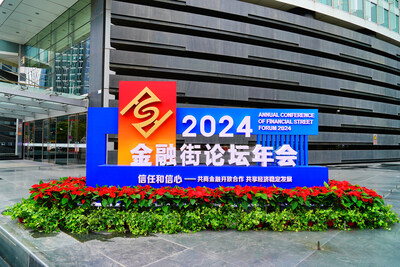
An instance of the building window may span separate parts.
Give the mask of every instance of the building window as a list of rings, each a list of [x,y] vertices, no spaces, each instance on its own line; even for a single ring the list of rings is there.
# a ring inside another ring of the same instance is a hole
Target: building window
[[[376,4],[369,1],[366,1],[366,19],[375,23],[377,23],[377,6]]]
[[[352,14],[361,18],[364,18],[364,0],[352,0],[350,3],[351,10],[350,11]]]
[[[348,12],[349,10],[349,0],[334,0],[334,8],[342,10]]]
[[[383,15],[384,15],[382,27],[383,26],[387,28],[389,28],[389,11],[386,9],[384,9]]]
[[[332,0],[318,0],[318,2],[326,5],[332,6]]]

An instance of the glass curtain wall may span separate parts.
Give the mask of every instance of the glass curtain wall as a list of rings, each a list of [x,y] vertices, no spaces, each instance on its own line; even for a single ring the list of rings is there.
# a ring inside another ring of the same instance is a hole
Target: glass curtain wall
[[[333,1],[334,5],[334,8],[342,10],[348,12],[349,10],[349,0],[335,0]]]
[[[86,160],[86,132],[87,118],[86,114],[81,114],[79,115],[78,116],[78,132],[77,147],[78,147],[75,152],[77,155],[77,164],[85,164]]]
[[[366,1],[366,19],[375,23],[377,23],[377,4],[369,1]]]
[[[33,121],[32,125],[34,124],[35,129],[34,134],[34,143],[32,144],[33,146],[33,157],[34,161],[42,161],[42,153],[43,148],[42,144],[43,134],[43,122],[42,120],[38,120],[34,122]]]
[[[86,113],[47,119],[24,123],[24,159],[61,164],[85,164],[86,158]]]
[[[318,0],[318,2],[328,5],[332,5],[332,0]]]
[[[30,40],[23,48],[23,58],[20,70],[20,81],[42,89],[47,89],[58,93],[78,95],[86,94],[88,92],[89,78],[88,74],[89,68],[89,59],[90,42],[89,38],[90,30],[90,0],[80,0]]]
[[[56,134],[57,124],[57,120],[56,118],[52,118],[48,120],[49,122],[49,126],[48,139],[50,143],[49,143],[47,148],[48,152],[48,162],[53,163],[55,163],[56,155]]]
[[[36,144],[35,143],[35,123],[33,122],[27,122],[25,123],[24,124],[24,159],[28,159],[33,160],[34,158],[34,153]]]
[[[17,124],[15,119],[0,117],[0,156],[6,156],[15,155],[16,137]]]
[[[392,31],[399,33],[399,18],[400,14],[399,7],[399,0],[332,0],[310,0],[317,2],[327,5],[331,6],[336,9],[339,9],[343,11],[348,12],[356,16],[378,24],[391,30]]]
[[[49,146],[50,142],[49,137],[49,120],[43,120],[43,127],[42,125],[43,132],[42,137],[43,135],[43,143],[42,141],[43,147],[43,161],[49,161]]]
[[[56,164],[67,164],[67,158],[68,140],[68,116],[60,116],[62,117],[57,117],[56,140],[55,148],[56,154]]]
[[[81,164],[85,162],[85,156],[82,157],[82,153],[85,153],[86,147],[86,116],[78,115],[73,115],[68,118],[69,125],[68,130],[68,164]],[[83,158],[83,162],[82,161]]]

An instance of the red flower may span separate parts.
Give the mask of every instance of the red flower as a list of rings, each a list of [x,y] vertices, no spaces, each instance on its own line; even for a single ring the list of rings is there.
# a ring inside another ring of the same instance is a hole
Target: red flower
[[[251,194],[249,193],[246,194],[249,199],[252,200]]]
[[[39,197],[42,198],[42,193],[40,193],[38,194],[34,197],[35,202],[36,200],[37,202],[37,200]]]
[[[69,198],[74,195],[83,196],[87,196],[87,198],[75,198],[77,202],[86,203],[86,200],[107,196],[113,198],[117,196],[124,198],[139,194],[141,200],[148,200],[154,203],[155,201],[165,203],[182,199],[186,202],[193,198],[200,201],[195,203],[215,203],[222,206],[226,203],[240,203],[245,195],[251,201],[257,200],[262,205],[268,203],[275,204],[288,203],[288,197],[293,198],[299,198],[313,205],[325,204],[325,201],[330,201],[334,205],[340,205],[342,196],[356,197],[366,203],[374,203],[377,199],[382,197],[373,190],[356,185],[352,185],[346,181],[341,181],[329,180],[329,186],[316,186],[309,188],[304,187],[302,188],[298,187],[290,189],[283,189],[275,187],[249,186],[221,187],[213,189],[199,186],[195,188],[168,187],[154,188],[148,185],[144,186],[129,187],[125,186],[119,189],[115,186],[109,187],[104,186],[95,188],[86,185],[86,177],[77,178],[69,177],[47,183],[36,184],[31,187],[30,192],[34,200],[39,202],[41,205],[47,202],[55,202],[62,198]],[[160,200],[158,196],[165,196],[166,192],[170,194],[168,198],[164,197]],[[137,203],[138,199],[134,198],[132,202]],[[334,202],[336,197],[338,201]],[[328,225],[332,224],[328,221]]]

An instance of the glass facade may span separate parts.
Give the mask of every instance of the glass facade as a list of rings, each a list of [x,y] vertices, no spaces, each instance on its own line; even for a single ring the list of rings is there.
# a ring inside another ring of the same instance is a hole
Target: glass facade
[[[349,11],[349,0],[336,0],[332,1],[334,2],[334,7],[335,9],[339,9],[347,12]],[[329,6],[329,3],[328,4]]]
[[[25,44],[22,48],[22,55],[19,78],[20,82],[39,88],[44,89],[65,95],[80,95],[87,94],[89,83],[90,26],[91,6],[90,0],[79,0],[69,9],[52,22]],[[79,113],[23,123],[23,159],[61,164],[85,164],[86,158],[86,113]]]
[[[90,30],[90,0],[80,0],[74,5],[46,27],[23,46],[20,73],[20,81],[39,88],[48,89],[58,93],[78,95],[86,94],[88,92],[89,80],[89,60],[90,42],[89,38]]]
[[[327,5],[331,6],[336,9],[351,13],[351,14],[378,24],[391,30],[392,31],[399,33],[399,0],[332,0],[310,0],[312,1],[321,3]]]
[[[363,18],[364,16],[364,0],[350,0],[350,13],[358,17]]]
[[[328,5],[332,5],[332,0],[318,0],[318,2]]]
[[[0,79],[3,80],[8,80],[7,77],[4,77],[5,73],[9,73],[14,74],[18,72],[18,69],[16,67],[0,62]]]
[[[86,113],[58,117],[24,123],[24,159],[61,164],[85,164],[86,156]]]
[[[366,19],[375,23],[377,23],[377,4],[369,1],[367,1],[366,4]]]
[[[0,59],[0,82],[7,82],[16,83],[18,80],[18,69],[15,67],[8,64],[2,63]]]
[[[16,129],[17,129],[16,125],[16,121],[17,120],[8,118],[0,117],[0,156],[7,155],[15,155],[16,135]]]

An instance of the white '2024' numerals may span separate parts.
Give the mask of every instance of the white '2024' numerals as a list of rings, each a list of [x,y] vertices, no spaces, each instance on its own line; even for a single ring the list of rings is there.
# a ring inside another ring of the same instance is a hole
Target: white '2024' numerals
[[[216,123],[215,118],[209,115],[201,117],[200,124],[200,132],[202,136],[206,137],[210,137],[214,135],[216,131]],[[219,134],[219,137],[233,137],[235,134],[227,132],[232,128],[234,124],[234,119],[230,116],[226,115],[221,117],[218,124],[222,124],[227,121],[228,123],[221,131]],[[198,135],[191,131],[196,127],[197,121],[195,117],[191,115],[188,115],[183,118],[182,122],[185,123],[191,122],[187,128],[182,134],[183,137],[195,137]],[[241,133],[245,134],[245,137],[250,137],[253,130],[251,127],[251,121],[250,116],[245,116],[239,125],[236,130],[237,133]],[[205,126],[207,121],[209,121],[210,128],[207,131]]]

